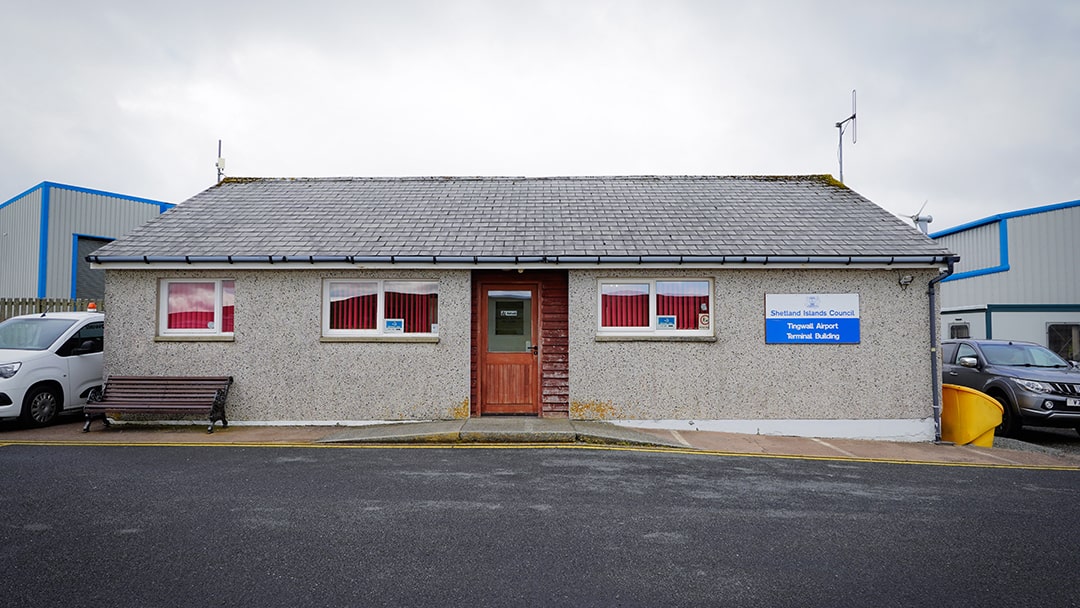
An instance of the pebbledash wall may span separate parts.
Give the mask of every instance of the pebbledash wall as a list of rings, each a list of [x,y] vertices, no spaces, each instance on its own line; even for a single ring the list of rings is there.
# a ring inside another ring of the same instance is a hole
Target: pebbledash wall
[[[827,437],[855,437],[906,440],[933,440],[933,389],[930,377],[929,314],[926,285],[937,273],[935,269],[875,270],[821,270],[736,269],[711,272],[715,282],[714,342],[597,341],[595,330],[597,279],[604,277],[701,277],[696,271],[640,273],[570,272],[570,417],[591,417],[595,414],[632,426]],[[764,334],[764,301],[766,293],[859,294],[860,338],[859,344],[766,344]],[[914,279],[906,288],[898,283],[902,274]]]
[[[597,268],[569,270],[569,415],[576,419],[602,419],[625,425],[770,434],[927,440],[934,438],[933,385],[928,381],[931,351],[926,286],[937,269],[760,269],[620,270]],[[107,319],[106,375],[230,374],[236,379],[227,404],[230,420],[260,422],[357,422],[462,418],[469,416],[471,270],[364,271],[316,269],[302,270],[106,271],[110,307]],[[438,279],[439,283],[439,342],[329,342],[321,339],[321,297],[324,278]],[[714,340],[638,340],[597,336],[598,279],[615,278],[711,278],[714,282]],[[159,278],[230,278],[235,280],[235,338],[229,342],[162,341],[156,338]],[[765,294],[859,294],[860,332],[859,344],[765,344],[764,332]],[[899,284],[901,274],[915,279],[906,287]]]
[[[124,294],[111,300],[106,322],[105,375],[231,375],[235,378],[226,403],[229,421],[295,421],[422,420],[466,417],[469,411],[470,271],[410,271],[376,272],[323,270],[151,272],[107,270],[107,294]],[[321,340],[322,288],[323,278],[356,278],[435,279],[439,281],[439,342],[330,342]],[[235,280],[235,329],[233,342],[157,341],[157,290],[159,278],[230,278]]]

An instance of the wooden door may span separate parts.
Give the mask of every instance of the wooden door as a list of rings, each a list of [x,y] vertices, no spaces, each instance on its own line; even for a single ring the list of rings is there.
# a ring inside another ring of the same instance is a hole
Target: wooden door
[[[533,283],[482,284],[479,291],[480,303],[480,318],[484,324],[480,332],[481,340],[479,358],[479,395],[481,415],[505,414],[514,415],[539,415],[539,386],[537,324],[538,310],[537,301],[538,285]]]

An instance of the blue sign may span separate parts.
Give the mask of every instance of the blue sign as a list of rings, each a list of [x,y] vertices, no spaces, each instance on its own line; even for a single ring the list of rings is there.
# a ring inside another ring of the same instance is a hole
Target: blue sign
[[[860,342],[860,327],[858,294],[767,294],[765,302],[766,312],[765,316],[766,344],[856,344]]]

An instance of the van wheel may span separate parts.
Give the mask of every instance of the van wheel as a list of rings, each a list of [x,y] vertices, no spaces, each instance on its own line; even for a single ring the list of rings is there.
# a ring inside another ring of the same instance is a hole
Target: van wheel
[[[24,399],[21,417],[24,422],[34,426],[44,426],[54,421],[60,409],[61,400],[55,390],[47,387],[40,387],[30,391]]]

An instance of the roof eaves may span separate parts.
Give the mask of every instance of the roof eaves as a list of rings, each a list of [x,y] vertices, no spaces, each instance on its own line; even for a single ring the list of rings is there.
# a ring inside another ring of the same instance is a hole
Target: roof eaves
[[[766,265],[774,264],[789,265],[854,265],[943,264],[960,258],[954,254],[930,255],[827,255],[810,256],[776,255],[678,255],[634,256],[619,255],[489,256],[443,256],[393,255],[371,256],[333,255],[286,256],[282,255],[206,256],[103,256],[91,254],[85,258],[89,263],[102,265],[115,264],[186,264],[190,265],[209,264],[236,264],[319,263],[429,265],[436,266],[445,264],[482,266],[487,265],[642,265],[660,266],[745,264]]]

